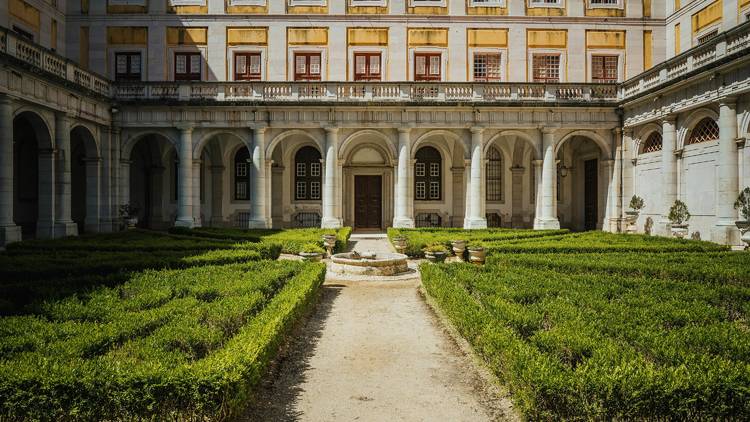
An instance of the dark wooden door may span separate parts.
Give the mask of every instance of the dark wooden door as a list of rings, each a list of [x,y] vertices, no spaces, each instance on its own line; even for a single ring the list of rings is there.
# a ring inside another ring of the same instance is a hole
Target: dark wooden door
[[[355,228],[373,228],[377,229],[381,228],[382,200],[382,193],[381,176],[355,176]]]
[[[598,160],[595,159],[584,162],[584,219],[584,226],[585,230],[595,230],[597,225],[598,211]]]

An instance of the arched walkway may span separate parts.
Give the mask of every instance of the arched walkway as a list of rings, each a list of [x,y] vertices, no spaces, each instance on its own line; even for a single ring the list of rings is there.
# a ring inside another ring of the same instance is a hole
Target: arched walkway
[[[95,138],[88,128],[81,126],[76,126],[71,131],[70,137],[71,147],[71,213],[73,221],[77,224],[79,233],[94,232],[99,232],[99,199],[100,159]]]
[[[129,190],[124,193],[129,205],[137,209],[138,227],[160,229],[172,227],[176,211],[178,168],[175,148],[169,140],[160,134],[147,134],[139,137],[130,148],[129,163],[127,170],[122,176],[128,179]]]

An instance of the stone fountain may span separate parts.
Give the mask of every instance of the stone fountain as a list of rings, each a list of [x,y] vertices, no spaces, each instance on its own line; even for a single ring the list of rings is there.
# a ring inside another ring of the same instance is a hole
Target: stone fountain
[[[363,253],[353,252],[335,254],[331,258],[331,265],[330,269],[333,273],[356,275],[381,276],[393,276],[408,272],[407,256],[399,253],[381,253],[377,254],[368,252]]]

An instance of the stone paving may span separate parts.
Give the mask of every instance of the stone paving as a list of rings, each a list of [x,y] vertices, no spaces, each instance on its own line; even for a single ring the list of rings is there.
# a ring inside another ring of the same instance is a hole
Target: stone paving
[[[472,361],[445,331],[419,292],[420,279],[416,271],[407,278],[363,281],[327,279],[315,310],[293,334],[291,341],[282,352],[280,358],[264,381],[254,405],[246,414],[246,420],[348,421],[353,420],[380,421],[486,421],[513,418],[512,407],[480,373]],[[359,252],[393,252],[385,236],[353,235],[351,241],[352,247]]]

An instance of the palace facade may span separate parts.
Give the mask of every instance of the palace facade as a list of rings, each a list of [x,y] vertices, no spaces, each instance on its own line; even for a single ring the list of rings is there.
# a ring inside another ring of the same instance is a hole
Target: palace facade
[[[0,10],[0,245],[30,237],[52,237],[121,230],[120,206],[136,207],[140,226],[161,229],[173,226],[292,227],[319,226],[382,230],[387,227],[511,227],[622,230],[630,196],[642,196],[646,204],[636,224],[639,231],[668,234],[667,210],[677,198],[689,206],[691,234],[721,243],[740,244],[733,204],[740,190],[750,184],[750,94],[750,0],[476,0],[6,0]]]

